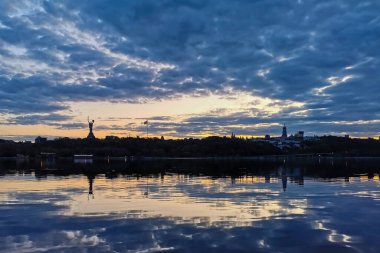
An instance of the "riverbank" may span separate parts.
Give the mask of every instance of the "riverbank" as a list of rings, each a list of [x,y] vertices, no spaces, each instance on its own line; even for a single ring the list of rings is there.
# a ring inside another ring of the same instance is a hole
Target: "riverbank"
[[[329,136],[325,136],[314,140],[299,140],[297,145],[291,146],[282,146],[282,148],[265,141],[258,141],[254,139],[244,139],[220,137],[210,137],[202,139],[188,139],[174,140],[131,138],[118,139],[118,140],[61,139],[39,143],[30,143],[0,142],[0,157],[18,157],[18,159],[23,159],[43,157],[67,157],[71,158],[75,155],[92,155],[95,157],[106,157],[123,159],[128,158],[148,158],[150,157],[168,159],[189,158],[226,158],[268,157],[299,156],[338,157],[380,157],[380,141],[371,139],[353,139]]]

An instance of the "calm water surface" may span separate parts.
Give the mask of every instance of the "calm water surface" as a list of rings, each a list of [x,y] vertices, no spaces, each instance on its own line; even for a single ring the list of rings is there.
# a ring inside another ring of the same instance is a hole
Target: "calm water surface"
[[[9,162],[1,164],[0,189],[0,252],[155,252],[159,251],[182,252],[380,252],[380,184],[376,161],[367,166],[365,161],[348,162],[344,161],[320,163],[300,163],[284,164],[277,162],[258,163],[253,161],[196,163],[189,161],[158,162],[152,161],[148,164],[136,165],[117,163],[76,165],[69,163],[43,163],[35,162],[23,163]]]

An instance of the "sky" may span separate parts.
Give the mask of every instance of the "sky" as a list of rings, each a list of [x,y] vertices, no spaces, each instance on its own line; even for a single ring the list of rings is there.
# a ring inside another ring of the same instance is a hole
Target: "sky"
[[[102,0],[80,1],[19,0],[15,1],[0,1],[0,132],[0,139],[33,139],[38,135],[50,137],[86,137],[88,133],[87,117],[95,120],[94,129],[95,136],[117,135],[121,137],[145,135],[146,128],[141,122],[149,120],[149,136],[164,136],[168,138],[181,138],[236,134],[242,136],[281,135],[282,125],[287,124],[289,134],[302,130],[308,135],[345,135],[363,137],[380,135],[380,78],[378,74],[380,67],[380,2],[376,0],[232,0],[140,0],[110,1]]]

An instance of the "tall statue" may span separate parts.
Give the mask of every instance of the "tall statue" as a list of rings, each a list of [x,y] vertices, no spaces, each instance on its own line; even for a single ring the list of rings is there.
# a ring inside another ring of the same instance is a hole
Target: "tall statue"
[[[95,137],[93,133],[93,128],[94,120],[89,120],[89,117],[88,119],[89,129],[90,131],[87,137],[89,139],[95,139]]]

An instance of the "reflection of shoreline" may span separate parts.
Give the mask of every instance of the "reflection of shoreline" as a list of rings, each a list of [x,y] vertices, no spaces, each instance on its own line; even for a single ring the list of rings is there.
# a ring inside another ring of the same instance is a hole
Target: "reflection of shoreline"
[[[299,200],[296,204],[292,203],[284,202],[280,199],[269,200],[261,197],[245,197],[243,203],[236,202],[235,197],[241,198],[240,194],[250,193],[259,196],[267,194],[274,196],[278,196],[278,190],[262,189],[246,189],[245,184],[241,184],[242,190],[236,191],[234,186],[226,179],[195,178],[179,177],[176,174],[165,178],[153,178],[149,185],[154,189],[152,195],[148,196],[145,191],[148,186],[148,177],[144,178],[130,178],[125,181],[128,184],[127,191],[119,190],[105,191],[105,178],[98,180],[102,191],[98,191],[98,196],[96,199],[92,198],[91,202],[84,202],[81,195],[73,195],[68,203],[69,209],[61,213],[70,216],[74,215],[97,216],[102,213],[118,213],[136,218],[143,218],[164,217],[176,222],[178,224],[185,224],[189,223],[207,226],[236,227],[251,226],[253,221],[264,219],[303,214],[306,207],[306,203]],[[223,198],[203,197],[200,196],[196,197],[179,189],[178,184],[186,183],[187,187],[196,186],[201,186],[205,190],[197,189],[203,192],[209,192],[210,187],[214,187],[214,193],[218,194],[219,188],[224,188],[223,193],[227,196]],[[93,194],[93,190],[94,176],[87,176],[88,180],[89,196]],[[121,184],[122,178],[118,178],[118,183]],[[161,193],[161,187],[165,189]]]
[[[117,161],[134,160],[266,160],[264,159],[273,160],[283,160],[284,158],[293,159],[334,159],[338,160],[345,159],[370,160],[380,160],[380,156],[364,156],[350,155],[338,154],[324,153],[322,154],[316,153],[312,154],[294,154],[272,155],[243,156],[189,156],[185,157],[155,156],[137,156],[139,157],[131,156],[97,156],[93,158],[97,159],[102,160],[108,159]],[[0,160],[14,160],[19,158],[21,156],[0,156]],[[56,159],[57,158],[64,160],[71,160],[73,156],[68,156],[56,155]],[[30,159],[39,160],[40,156],[30,157]]]
[[[380,196],[375,184],[368,183],[345,184],[342,177],[339,182],[320,183],[310,178],[304,178],[311,187],[291,189],[284,194],[281,190],[281,177],[273,178],[257,177],[253,176],[237,177],[233,185],[228,178],[218,178],[171,174],[160,177],[149,177],[149,198],[144,198],[143,193],[148,179],[144,177],[132,177],[107,179],[104,175],[88,176],[49,177],[45,180],[37,180],[31,175],[3,176],[4,185],[0,190],[7,192],[0,194],[0,204],[7,205],[9,210],[3,217],[4,230],[13,234],[3,236],[3,242],[10,242],[4,248],[10,252],[29,251],[37,251],[42,249],[78,251],[84,250],[93,251],[109,251],[109,245],[122,252],[121,242],[125,243],[125,251],[131,249],[141,250],[141,245],[149,245],[145,248],[164,249],[172,246],[179,250],[192,245],[201,244],[198,248],[190,248],[193,252],[208,250],[205,246],[219,243],[220,247],[209,251],[233,251],[262,252],[262,245],[267,245],[265,252],[281,251],[285,248],[302,252],[309,250],[311,246],[320,251],[345,252],[349,248],[373,249],[378,225],[376,203]],[[87,193],[96,191],[96,198],[88,202]],[[356,208],[349,208],[353,203],[357,203]],[[293,246],[302,243],[299,250]],[[20,183],[12,187],[12,182]],[[56,187],[49,190],[45,186]],[[371,246],[365,248],[363,242]],[[157,241],[162,248],[156,247]],[[341,248],[332,247],[339,244]]]
[[[160,166],[162,170],[153,170],[146,167],[125,167],[126,172],[114,171],[112,165],[103,165],[106,172],[91,171],[97,164],[74,166],[70,163],[63,166],[58,162],[52,172],[49,165],[36,170],[28,170],[27,164],[10,167],[8,171],[1,171],[0,205],[2,206],[4,231],[12,233],[13,239],[8,235],[3,236],[3,242],[10,242],[8,248],[14,251],[40,251],[43,243],[51,245],[49,249],[58,250],[57,244],[63,245],[62,250],[80,251],[88,245],[88,251],[109,251],[108,245],[116,245],[113,249],[124,252],[120,245],[123,241],[128,249],[142,250],[140,246],[152,242],[148,248],[165,249],[172,246],[180,250],[200,243],[199,248],[191,248],[194,252],[208,250],[204,245],[219,244],[220,248],[209,251],[232,251],[242,249],[250,252],[293,250],[307,252],[312,244],[317,251],[329,250],[327,246],[332,246],[331,251],[351,248],[375,249],[372,245],[376,239],[379,192],[379,174],[373,171],[361,172],[350,171],[348,176],[325,178],[323,173],[319,176],[314,176],[315,170],[302,166],[288,166],[284,164],[272,167],[258,166],[254,169],[241,164],[232,171],[218,171],[218,166],[212,165],[209,170],[202,170],[198,173],[184,170],[180,167]],[[362,242],[368,243],[368,248],[363,247]],[[294,244],[304,243],[296,249]],[[69,248],[75,244],[78,248]],[[156,247],[158,241],[161,248]],[[342,248],[332,247],[338,245]]]
[[[34,172],[39,175],[65,175],[86,174],[90,173],[95,174],[106,174],[110,176],[137,174],[143,176],[149,174],[175,173],[186,174],[200,174],[218,177],[229,176],[236,177],[248,175],[267,176],[275,176],[282,173],[277,170],[285,166],[288,176],[295,178],[306,176],[325,178],[352,177],[356,174],[368,174],[369,177],[380,173],[380,167],[377,160],[364,161],[360,160],[341,160],[321,159],[291,160],[276,160],[272,161],[262,160],[189,160],[157,160],[135,161],[117,161],[99,160],[94,158],[92,163],[74,164],[72,160],[52,159],[31,160],[27,162],[18,163],[11,160],[0,160],[0,172],[5,173],[9,173],[13,171]]]
[[[39,161],[39,163],[31,161],[23,163],[18,163],[10,161],[0,161],[0,173],[5,174],[34,174],[38,179],[46,178],[51,175],[56,176],[83,175],[90,176],[104,175],[110,179],[124,177],[157,177],[164,178],[170,175],[182,175],[192,177],[197,177],[198,175],[207,176],[215,178],[230,178],[231,183],[246,181],[271,183],[281,181],[284,192],[290,184],[296,184],[301,186],[305,184],[305,177],[311,177],[317,180],[333,180],[343,178],[348,182],[355,180],[360,177],[360,181],[371,180],[379,180],[380,169],[377,162],[367,164],[360,161],[357,163],[345,160],[331,162],[332,160],[326,160],[326,162],[315,161],[311,164],[307,163],[294,163],[289,160],[282,160],[278,162],[268,162],[244,160],[209,161],[187,160],[163,161],[127,162],[119,162],[95,161],[91,164],[73,163],[72,159],[68,161],[64,161],[57,159],[45,160]]]
[[[48,178],[44,180],[35,180],[30,174],[25,181],[21,179],[26,176],[7,177],[0,192],[6,195],[16,191],[21,197],[23,192],[46,193],[60,194],[66,197],[53,203],[64,208],[60,211],[60,215],[71,216],[99,216],[111,214],[120,215],[124,217],[147,218],[164,217],[178,224],[194,224],[198,226],[235,227],[251,226],[252,222],[270,219],[281,219],[305,214],[310,204],[307,197],[303,196],[304,188],[292,188],[283,194],[282,190],[285,179],[287,184],[297,183],[284,168],[278,168],[276,176],[249,176],[235,177],[232,183],[232,177],[215,178],[211,177],[171,174],[154,177],[150,176],[132,176],[109,179],[102,175],[73,176],[62,178]],[[331,186],[332,193],[326,188],[326,194],[334,194],[334,187],[341,187],[341,183],[345,184],[345,178],[340,178],[337,184],[327,180],[326,186]],[[353,180],[358,183],[363,182],[365,176],[361,175]],[[313,187],[322,183],[309,178]],[[149,196],[143,195],[149,185]],[[96,198],[93,197],[96,181]],[[361,196],[366,196],[366,192],[360,192]]]
[[[305,178],[312,178],[316,181],[326,182],[335,181],[353,182],[358,181],[364,182],[367,181],[380,181],[380,173],[365,173],[355,174],[355,173],[345,176],[321,177],[310,175],[305,175],[303,169],[294,169],[290,170],[283,167],[278,170],[272,171],[266,171],[266,173],[248,173],[237,175],[229,175],[225,174],[217,175],[204,173],[203,176],[211,177],[215,180],[225,178],[229,178],[231,184],[248,184],[265,183],[269,184],[281,182],[283,190],[285,191],[289,182],[301,186],[305,186]],[[86,170],[79,170],[74,173],[70,171],[58,170],[47,168],[42,171],[34,171],[14,170],[11,172],[3,173],[3,175],[11,175],[20,174],[31,175],[38,179],[48,179],[48,177],[56,177],[58,178],[64,176],[85,176],[89,178],[99,175],[103,175],[108,179],[118,179],[122,178],[127,179],[136,179],[144,180],[148,178],[159,178],[163,182],[165,178],[174,175],[182,177],[196,178],[199,175],[190,173],[182,172],[184,174],[168,172],[156,172],[136,173],[132,171],[128,174],[114,171],[109,173],[100,173],[96,171]]]

